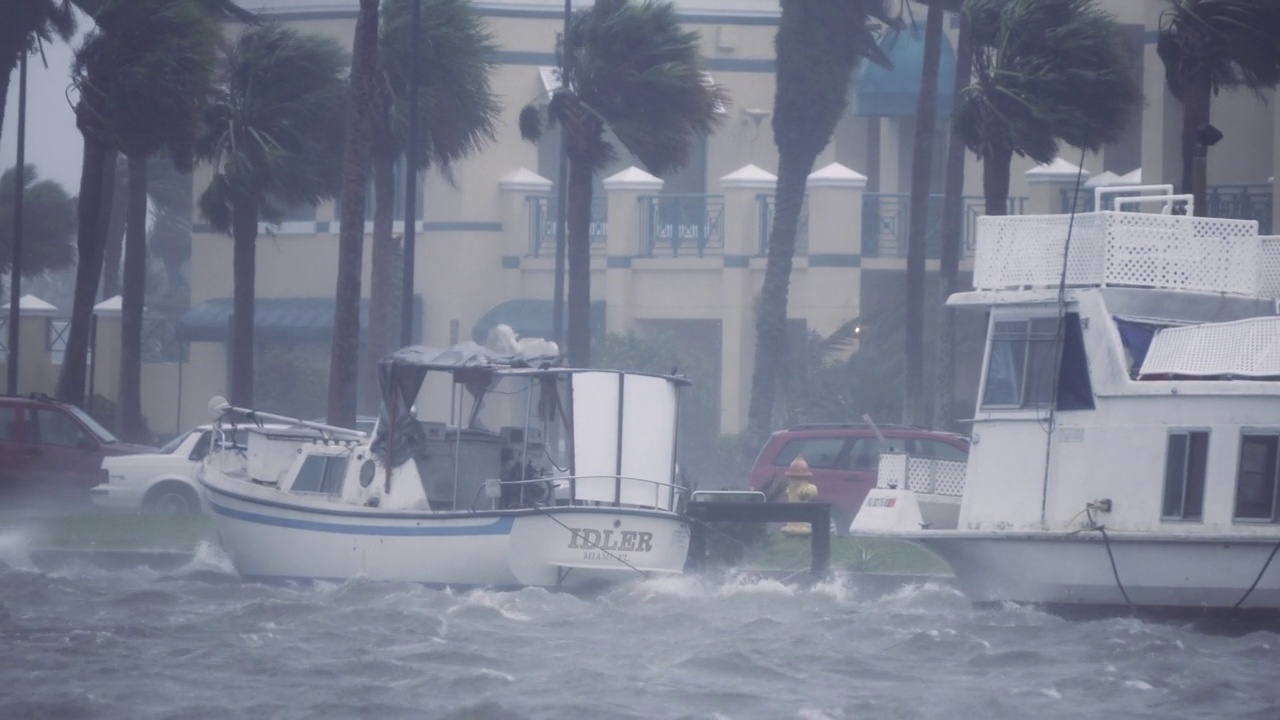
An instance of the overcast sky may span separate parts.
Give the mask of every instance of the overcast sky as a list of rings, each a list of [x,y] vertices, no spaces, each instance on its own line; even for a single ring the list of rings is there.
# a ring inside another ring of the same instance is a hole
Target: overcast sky
[[[83,146],[68,99],[69,78],[73,47],[59,42],[45,45],[46,70],[38,53],[28,59],[28,83],[25,160],[28,165],[34,165],[41,179],[52,179],[61,184],[69,195],[78,195]],[[0,136],[0,167],[7,169],[16,163],[19,75],[15,67],[10,83],[3,130]]]

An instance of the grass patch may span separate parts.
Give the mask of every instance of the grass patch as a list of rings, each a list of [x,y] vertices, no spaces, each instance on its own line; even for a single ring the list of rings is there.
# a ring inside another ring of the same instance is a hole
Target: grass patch
[[[3,521],[5,526],[19,529],[27,535],[31,547],[43,549],[75,549],[193,551],[201,542],[215,539],[212,524],[205,515],[171,516],[144,513],[126,514],[94,512],[82,512]]]

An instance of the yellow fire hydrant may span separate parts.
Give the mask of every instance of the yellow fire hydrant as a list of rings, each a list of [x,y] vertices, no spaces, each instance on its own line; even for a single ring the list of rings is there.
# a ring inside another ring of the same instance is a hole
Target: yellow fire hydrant
[[[787,495],[788,502],[810,502],[817,494],[817,488],[811,481],[813,474],[803,457],[797,456],[792,462],[784,475],[788,480]],[[789,522],[781,528],[781,532],[790,536],[809,536],[813,532],[810,524],[803,522]]]

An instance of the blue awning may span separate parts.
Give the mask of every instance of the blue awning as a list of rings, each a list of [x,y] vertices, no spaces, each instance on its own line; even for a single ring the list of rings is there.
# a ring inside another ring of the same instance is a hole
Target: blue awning
[[[893,63],[893,70],[887,69],[865,60],[860,65],[853,85],[853,114],[861,116],[888,117],[915,117],[923,68],[924,32],[922,27],[916,26],[899,32],[887,34],[880,44]],[[937,112],[941,116],[950,114],[953,101],[953,91],[956,68],[955,52],[948,38],[943,34],[939,72]]]
[[[332,336],[335,300],[330,298],[259,298],[255,300],[254,315],[255,340],[261,341],[312,342],[329,340]],[[233,305],[232,298],[217,298],[204,301],[194,306],[183,315],[175,330],[175,339],[182,341],[209,342],[226,342],[229,335],[229,326]],[[368,311],[367,299],[361,299],[360,324],[362,332],[367,327]]]

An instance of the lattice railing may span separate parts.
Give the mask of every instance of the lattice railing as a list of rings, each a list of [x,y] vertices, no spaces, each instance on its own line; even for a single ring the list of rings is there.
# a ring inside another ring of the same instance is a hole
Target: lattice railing
[[[904,453],[884,451],[880,454],[878,468],[877,487],[886,488],[903,487],[917,493],[945,495],[958,497],[962,495],[965,483],[966,463],[958,461],[912,457]]]
[[[975,263],[974,287],[978,289],[1001,289],[1023,287],[1056,287],[1063,277],[1063,256],[1070,231],[1070,248],[1064,280],[1068,286],[1117,286],[1161,288],[1228,293],[1256,296],[1276,283],[1274,267],[1264,277],[1263,246],[1254,221],[1111,211],[1070,215],[985,217],[978,220],[979,238]]]

